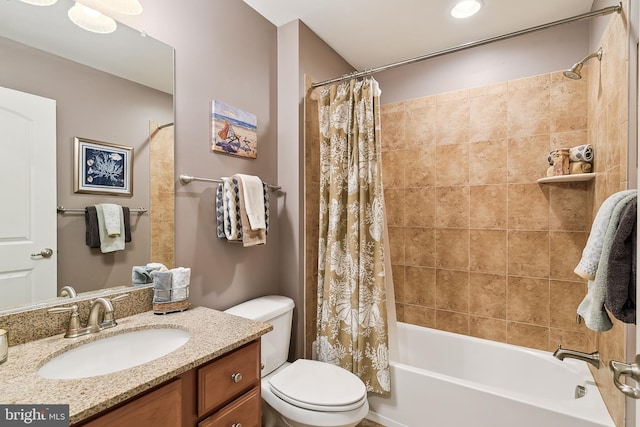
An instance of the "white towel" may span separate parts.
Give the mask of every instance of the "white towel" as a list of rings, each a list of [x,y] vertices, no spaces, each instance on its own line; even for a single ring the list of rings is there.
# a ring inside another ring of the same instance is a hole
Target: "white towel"
[[[189,293],[189,288],[191,268],[178,267],[170,270],[172,274],[172,284],[171,301],[178,301],[187,300]]]
[[[107,234],[112,237],[121,235],[121,227],[122,207],[116,204],[99,204],[102,208],[103,213],[104,217],[104,223]]]
[[[236,174],[242,182],[243,190],[244,205],[250,225],[251,230],[259,230],[266,229],[264,196],[262,180],[256,176],[241,174]]]
[[[156,270],[161,272],[168,271],[168,269],[164,264],[160,263],[151,262],[146,265],[147,268],[151,270]]]
[[[593,222],[588,240],[583,251],[581,260],[574,270],[575,273],[581,277],[590,280],[594,280],[600,259],[605,235],[610,218],[613,211],[618,202],[627,196],[633,194],[637,194],[637,190],[624,190],[614,194],[605,200],[599,209]]]
[[[103,209],[102,205],[96,205],[95,204],[98,222],[98,228],[100,239],[100,248],[102,253],[107,253],[125,249],[125,244],[124,219],[123,217],[122,210],[120,208],[120,233],[115,236],[109,236],[106,230]]]
[[[178,267],[170,270],[173,275],[173,288],[184,288],[189,286],[190,282],[190,277],[191,269],[183,267]]]

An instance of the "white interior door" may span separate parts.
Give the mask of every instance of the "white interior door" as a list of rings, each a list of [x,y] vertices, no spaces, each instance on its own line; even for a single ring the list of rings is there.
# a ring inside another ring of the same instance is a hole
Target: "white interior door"
[[[0,308],[20,304],[56,297],[57,263],[56,206],[56,105],[54,100],[0,87],[0,282]]]

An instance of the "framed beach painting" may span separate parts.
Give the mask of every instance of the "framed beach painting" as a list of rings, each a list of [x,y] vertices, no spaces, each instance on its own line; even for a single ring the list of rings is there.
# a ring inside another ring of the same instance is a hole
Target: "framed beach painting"
[[[74,137],[74,193],[103,194],[129,196],[133,195],[133,148],[84,138]]]
[[[255,159],[257,156],[257,119],[255,115],[241,110],[237,108],[216,100],[211,101],[211,151],[249,158]]]

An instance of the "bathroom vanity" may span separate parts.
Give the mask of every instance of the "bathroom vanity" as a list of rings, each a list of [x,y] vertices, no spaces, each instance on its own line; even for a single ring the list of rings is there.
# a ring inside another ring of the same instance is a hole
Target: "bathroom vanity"
[[[242,318],[201,307],[197,307],[184,312],[161,316],[146,312],[118,320],[118,327],[80,338],[66,339],[59,335],[10,347],[8,362],[0,366],[2,403],[29,404],[70,404],[70,425],[85,426],[138,426],[144,424],[159,426],[188,426],[209,427],[241,425],[246,426],[260,426],[260,337],[271,330],[271,325]],[[145,364],[107,374],[76,379],[47,379],[38,375],[38,369],[50,359],[74,347],[117,334],[152,328],[176,328],[188,331],[191,335],[190,339],[175,351]]]

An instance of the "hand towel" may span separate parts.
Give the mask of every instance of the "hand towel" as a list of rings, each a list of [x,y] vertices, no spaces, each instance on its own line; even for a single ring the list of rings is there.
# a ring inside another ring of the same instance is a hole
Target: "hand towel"
[[[577,312],[585,321],[585,325],[589,328],[595,331],[606,331],[612,328],[613,325],[605,309],[605,303],[607,287],[606,281],[608,274],[609,267],[608,260],[614,235],[619,223],[621,215],[624,210],[629,203],[633,203],[637,198],[637,193],[632,193],[617,202],[611,213],[606,229],[602,243],[602,249],[600,258],[594,280],[589,282],[588,287],[588,292],[583,301],[579,306]]]
[[[583,278],[590,280],[594,279],[602,251],[602,246],[606,230],[612,213],[617,203],[625,197],[631,194],[637,194],[637,190],[625,190],[614,194],[605,200],[599,209],[593,222],[588,240],[583,250],[582,257],[574,271],[578,275]]]
[[[570,171],[569,166],[569,149],[558,149],[553,151],[551,157],[552,157],[553,165],[554,176],[568,175]]]
[[[242,226],[240,223],[241,218],[239,205],[240,199],[237,179],[223,177],[224,196],[223,200],[224,210],[225,235],[228,241],[242,241]]]
[[[597,285],[594,280],[589,280],[587,294],[583,300],[579,305],[577,309],[577,313],[584,321],[586,326],[593,331],[603,332],[611,329],[613,325],[608,315],[604,309],[605,291],[604,287]]]
[[[91,248],[100,248],[100,238],[98,221],[97,214],[95,206],[86,206],[85,209],[85,226],[86,230],[85,235],[85,244]]]
[[[592,164],[587,162],[581,161],[577,161],[579,162],[570,162],[569,166],[570,170],[570,174],[577,174],[588,173],[592,172]]]
[[[126,207],[122,207],[123,219],[124,223],[125,243],[128,243],[132,241],[131,230],[130,212],[130,208]]]
[[[104,219],[104,227],[106,231],[108,236],[112,237],[119,236],[121,231],[121,227],[122,207],[116,204],[99,204],[102,208]]]
[[[154,262],[146,264],[146,267],[152,270],[156,270],[162,272],[164,272],[169,271],[167,267],[164,264],[160,263],[152,263]]]
[[[189,291],[190,277],[191,269],[183,267],[178,267],[170,270],[172,274],[172,286],[171,301],[181,301],[187,299]]]
[[[242,238],[243,246],[246,247],[261,245],[266,244],[266,229],[251,230],[244,203],[244,197],[240,197],[239,204],[240,208],[242,231]],[[238,180],[237,184],[241,194],[244,190],[242,181]]]
[[[619,320],[625,323],[636,323],[636,260],[637,200],[634,200],[625,207],[620,217],[619,223],[614,235],[609,255],[606,282],[605,307]]]
[[[216,190],[216,200],[215,204],[216,210],[216,234],[219,239],[225,239],[226,237],[225,233],[224,206],[224,194],[223,183],[219,183]]]
[[[152,271],[151,274],[153,278],[154,294],[153,302],[169,302],[171,299],[172,277],[172,272],[170,271],[163,272],[157,271]]]
[[[592,163],[594,154],[592,146],[589,144],[585,144],[570,148],[569,153],[569,158],[570,162],[581,162],[579,161],[585,162]]]
[[[265,215],[265,229],[267,235],[269,231],[269,214],[270,202],[269,195],[270,191],[267,183],[263,182],[263,195],[264,199]]]
[[[139,285],[148,284],[153,282],[152,272],[157,271],[161,272],[164,271],[168,271],[167,267],[160,263],[149,263],[144,266],[134,266],[132,269],[132,281],[133,285]]]
[[[594,158],[594,154],[593,149],[590,144],[585,144],[575,147],[569,148],[569,162],[577,162],[581,161],[585,162],[592,163]],[[553,150],[549,152],[548,159],[549,165],[553,165],[552,153],[557,150]]]
[[[244,203],[244,207],[252,230],[266,229],[265,220],[265,210],[263,192],[263,182],[259,177],[250,175],[240,174],[236,175],[242,183]]]
[[[183,267],[178,267],[170,270],[168,270],[172,273],[173,281],[172,281],[174,289],[179,288],[184,288],[189,286],[190,282],[190,277],[191,269]]]
[[[100,239],[100,248],[102,253],[107,253],[125,249],[124,232],[124,222],[121,217],[120,226],[121,227],[119,235],[115,236],[109,236],[106,230],[104,222],[105,222],[102,205],[95,205],[98,221],[98,227]],[[122,209],[120,209],[120,215],[122,215]]]
[[[148,267],[144,266],[133,266],[132,269],[132,283],[135,287],[135,285],[142,285],[152,283],[153,279],[151,275],[151,271]]]

